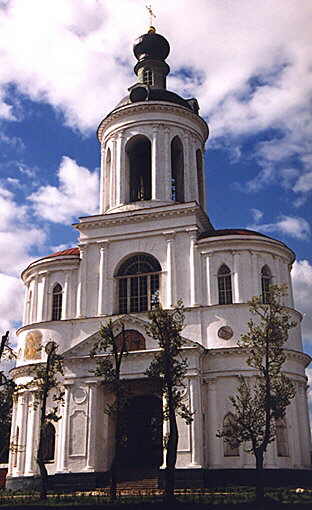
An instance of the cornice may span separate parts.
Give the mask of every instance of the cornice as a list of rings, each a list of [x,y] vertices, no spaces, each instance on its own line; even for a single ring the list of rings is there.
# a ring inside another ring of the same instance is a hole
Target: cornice
[[[244,356],[249,354],[249,350],[247,348],[235,347],[230,348],[206,349],[205,354],[210,357],[232,357],[236,356],[239,357]],[[287,359],[293,359],[297,361],[303,362],[305,367],[312,361],[312,357],[308,354],[290,349],[284,349]]]
[[[144,221],[148,221],[161,218],[195,215],[199,216],[204,223],[209,223],[208,217],[202,211],[198,204],[195,202],[191,202],[187,203],[175,205],[162,206],[131,211],[111,213],[97,216],[82,218],[80,224],[74,224],[74,227],[80,231],[105,227],[112,225],[137,223]]]
[[[194,122],[196,122],[204,134],[205,139],[207,139],[209,134],[209,129],[207,123],[199,116],[182,106],[174,105],[173,103],[153,101],[143,102],[126,105],[115,110],[108,114],[106,118],[103,119],[98,128],[97,133],[98,139],[101,144],[104,131],[114,123],[115,121],[136,113],[160,112],[163,113],[173,113],[179,116],[190,119]]]
[[[47,257],[40,259],[34,261],[34,262],[30,263],[28,267],[21,273],[21,277],[24,282],[31,276],[32,276],[33,270],[44,271],[48,273],[53,270],[54,266],[56,265],[58,270],[70,270],[74,269],[79,265],[80,259],[80,255],[64,255],[66,256],[51,257]],[[67,264],[67,266],[63,268],[58,267],[63,264]]]
[[[265,247],[272,252],[272,249],[279,250],[284,256],[286,252],[288,256],[291,255],[291,262],[295,261],[295,253],[283,243],[277,240],[255,235],[251,236],[237,235],[224,235],[220,236],[211,236],[198,240],[197,244],[203,255],[207,254],[207,255],[217,252],[215,251],[242,250],[257,253],[263,253]],[[241,244],[241,246],[235,248],[236,244]],[[257,244],[259,247],[257,250]]]

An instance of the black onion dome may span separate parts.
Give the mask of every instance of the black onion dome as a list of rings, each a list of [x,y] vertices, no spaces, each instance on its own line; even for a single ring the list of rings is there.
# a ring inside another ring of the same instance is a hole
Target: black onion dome
[[[170,46],[167,40],[163,36],[152,31],[148,31],[150,32],[143,35],[136,39],[133,48],[134,54],[138,61],[141,61],[145,59],[156,59],[165,60],[169,54],[170,50]]]
[[[184,99],[176,93],[169,91],[165,89],[150,89],[148,96],[144,101],[164,101],[177,104],[186,108],[192,111],[192,108],[188,101]],[[119,107],[125,106],[132,103],[131,98],[130,100],[130,95],[126,95],[117,105],[116,108],[121,108]]]

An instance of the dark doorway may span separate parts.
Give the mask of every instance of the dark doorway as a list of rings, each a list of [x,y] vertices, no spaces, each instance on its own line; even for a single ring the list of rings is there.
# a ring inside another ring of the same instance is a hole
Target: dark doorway
[[[142,135],[138,135],[129,140],[126,147],[126,151],[128,159],[130,182],[130,202],[134,202],[142,200],[151,200],[151,143],[148,138]]]
[[[162,406],[162,402],[160,398],[154,395],[145,395],[132,397],[123,413],[122,417],[124,441],[119,452],[119,457],[120,463],[123,467],[144,468],[159,467],[163,461],[163,434],[162,430],[163,426]]]

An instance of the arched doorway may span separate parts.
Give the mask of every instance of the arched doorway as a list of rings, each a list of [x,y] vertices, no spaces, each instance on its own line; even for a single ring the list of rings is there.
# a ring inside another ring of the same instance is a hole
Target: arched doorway
[[[124,441],[118,453],[119,461],[122,467],[144,468],[159,467],[163,461],[163,434],[162,430],[163,426],[162,405],[161,398],[154,395],[142,395],[131,398],[123,412],[122,420]]]

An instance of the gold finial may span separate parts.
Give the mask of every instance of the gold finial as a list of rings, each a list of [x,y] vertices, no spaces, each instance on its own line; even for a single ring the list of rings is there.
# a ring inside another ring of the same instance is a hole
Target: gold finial
[[[146,8],[149,14],[150,18],[150,27],[148,32],[151,33],[157,32],[154,26],[153,25],[153,18],[156,18],[156,16],[153,11],[151,5],[146,5]]]

